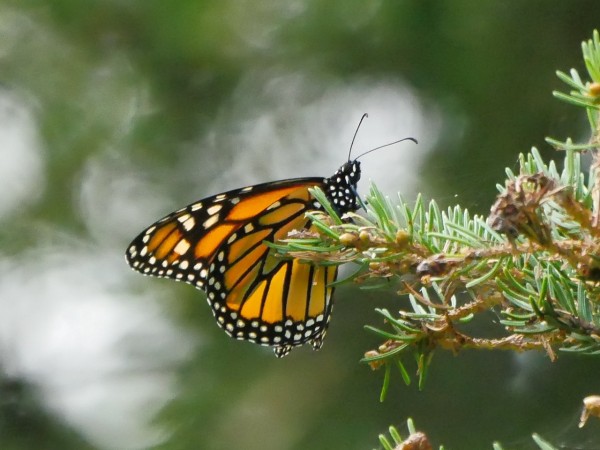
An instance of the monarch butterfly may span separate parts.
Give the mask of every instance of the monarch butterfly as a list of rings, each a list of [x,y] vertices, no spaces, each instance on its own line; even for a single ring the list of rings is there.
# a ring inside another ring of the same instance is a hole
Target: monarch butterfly
[[[273,347],[276,357],[283,357],[295,347],[309,342],[316,351],[321,347],[331,315],[333,287],[329,286],[336,279],[337,267],[309,265],[294,259],[276,258],[265,243],[284,239],[291,230],[310,229],[311,225],[305,215],[306,211],[323,208],[309,193],[309,188],[317,186],[323,190],[339,215],[359,209],[356,187],[360,177],[360,161],[349,159],[330,178],[299,178],[265,183],[233,190],[200,200],[170,214],[154,223],[133,240],[126,252],[126,260],[133,269],[145,275],[170,278],[188,283],[204,291],[218,325],[231,337]]]

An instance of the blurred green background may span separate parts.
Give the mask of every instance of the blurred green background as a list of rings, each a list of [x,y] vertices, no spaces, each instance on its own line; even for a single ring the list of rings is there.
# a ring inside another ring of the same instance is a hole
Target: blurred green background
[[[338,289],[332,324],[321,352],[303,348],[278,361],[269,349],[231,340],[215,324],[201,292],[169,281],[144,278],[130,271],[122,258],[129,240],[158,217],[207,195],[252,183],[299,176],[329,176],[344,162],[351,137],[363,111],[370,113],[356,144],[356,153],[410,135],[421,143],[382,150],[363,159],[363,194],[370,178],[392,196],[399,190],[410,199],[419,191],[447,206],[456,202],[486,214],[507,166],[515,168],[517,154],[537,145],[545,156],[561,158],[543,143],[544,136],[586,138],[586,121],[580,111],[552,99],[552,89],[563,89],[553,72],[582,66],[579,46],[600,24],[599,1],[401,1],[315,0],[268,1],[0,0],[0,449],[368,449],[377,447],[377,435],[412,416],[434,443],[452,449],[488,449],[495,438],[511,449],[534,448],[529,434],[537,432],[562,448],[600,449],[600,426],[594,419],[582,430],[576,429],[582,396],[598,392],[600,361],[563,355],[553,364],[542,354],[437,353],[424,392],[395,378],[385,404],[378,401],[382,375],[357,362],[365,351],[377,345],[377,339],[363,330],[363,324],[381,324],[374,307],[398,308],[405,301],[385,292],[363,291],[349,284]]]

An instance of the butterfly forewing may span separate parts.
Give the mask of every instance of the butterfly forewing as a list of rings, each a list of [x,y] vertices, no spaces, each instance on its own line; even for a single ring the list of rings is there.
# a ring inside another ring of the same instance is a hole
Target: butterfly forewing
[[[264,184],[231,191],[204,199],[189,205],[159,220],[139,235],[130,245],[126,254],[127,262],[136,270],[144,274],[175,279],[203,287],[208,273],[208,267],[218,254],[218,249],[228,244],[228,240],[240,229],[247,233],[253,225],[251,221],[270,206],[291,192],[303,189],[306,182],[312,185],[323,183],[322,179],[306,179],[303,183],[298,180],[267,184],[274,187],[266,192]]]
[[[321,208],[308,191],[309,187],[318,186],[322,188],[340,214],[358,208],[355,189],[360,173],[358,162],[347,162],[330,178],[302,178],[262,184],[231,191],[204,199],[173,213],[158,221],[143,232],[130,244],[126,254],[129,264],[136,270],[146,275],[166,277],[185,282],[205,291],[217,323],[232,337],[274,347],[277,356],[284,356],[294,347],[309,342],[316,349],[320,348],[331,315],[333,288],[329,286],[335,279],[338,267],[313,265],[276,257],[264,242],[274,242],[285,238],[290,231],[310,228],[305,211]]]

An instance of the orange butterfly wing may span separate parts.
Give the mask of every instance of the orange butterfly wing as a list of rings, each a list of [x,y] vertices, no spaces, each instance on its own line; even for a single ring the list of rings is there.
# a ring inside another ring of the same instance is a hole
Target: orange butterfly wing
[[[206,291],[208,300],[218,324],[232,337],[275,347],[278,356],[282,356],[293,347],[310,341],[316,347],[320,347],[331,310],[331,297],[333,289],[326,286],[335,280],[336,268],[310,265],[274,257],[263,241],[273,242],[285,238],[290,230],[307,228],[308,222],[303,213],[317,207],[307,188],[314,186],[323,186],[323,179],[302,179],[270,184],[267,191],[261,185],[228,192],[195,203],[160,220],[138,236],[131,244],[127,253],[128,262],[136,270],[144,274],[170,278],[188,283]]]
[[[275,257],[265,242],[274,242],[286,237],[289,231],[310,228],[305,211],[322,208],[307,190],[314,186],[321,186],[340,213],[358,208],[354,189],[360,175],[358,161],[345,163],[331,178],[303,178],[261,184],[227,192],[201,200],[169,215],[153,224],[132,241],[126,253],[127,260],[132,268],[146,275],[170,278],[188,283],[206,292],[208,302],[219,325],[232,337],[274,347],[276,356],[284,356],[294,347],[309,342],[316,349],[321,347],[331,314],[333,288],[329,286],[336,279],[337,267],[312,265]]]

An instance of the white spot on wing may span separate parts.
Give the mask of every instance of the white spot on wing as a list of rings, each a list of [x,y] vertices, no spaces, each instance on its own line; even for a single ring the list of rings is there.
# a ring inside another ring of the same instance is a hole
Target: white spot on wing
[[[206,229],[210,228],[210,227],[216,223],[219,219],[218,215],[214,215],[210,217],[203,223],[203,227]]]
[[[190,214],[183,214],[183,215],[177,218],[177,219],[180,223],[184,223],[187,219],[191,217]]]
[[[188,251],[190,247],[190,243],[185,239],[181,239],[175,247],[174,252],[180,255],[184,254]]]
[[[220,211],[222,209],[222,205],[221,204],[217,204],[212,206],[207,209],[207,213],[212,216],[213,215]]]
[[[194,228],[195,224],[195,220],[194,218],[190,216],[184,223],[183,221],[183,226],[186,231],[189,231]]]

